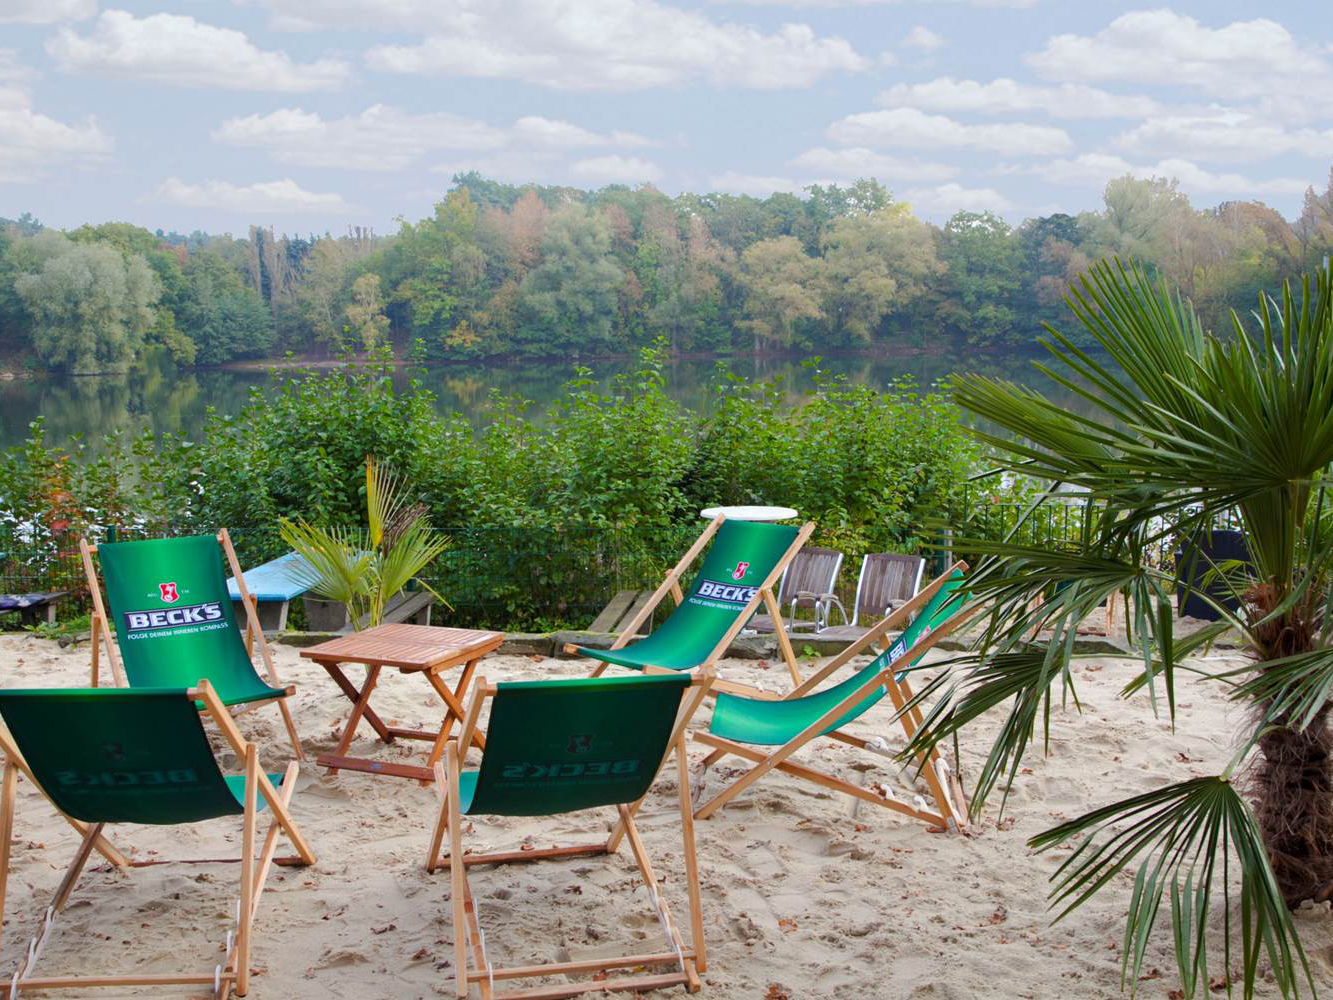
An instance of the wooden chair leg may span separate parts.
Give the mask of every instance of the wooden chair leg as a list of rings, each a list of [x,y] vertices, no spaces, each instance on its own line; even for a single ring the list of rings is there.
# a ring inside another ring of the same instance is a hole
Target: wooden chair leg
[[[683,733],[676,744],[680,816],[684,861],[690,908],[692,945],[694,950],[696,968],[699,973],[707,972],[706,952],[703,925],[701,897],[692,810],[692,806],[685,738]]]
[[[90,686],[96,689],[99,685],[100,659],[100,641],[101,623],[97,615],[92,615],[90,635],[91,669]]]
[[[448,829],[449,787],[444,765],[437,761],[433,768],[439,805],[439,810],[430,841],[426,861],[426,870],[431,873],[439,866],[440,854],[444,836]]]
[[[248,991],[250,968],[251,927],[253,920],[253,885],[257,803],[258,765],[256,749],[252,744],[247,747],[245,774],[245,790],[241,869],[241,888],[240,909],[236,945],[236,970],[235,991],[238,996],[245,997]]]
[[[277,702],[280,711],[292,745],[296,759],[301,762],[306,759],[301,746],[299,737],[286,698],[280,698]]]
[[[467,921],[465,900],[466,890],[466,866],[462,860],[461,822],[458,803],[460,762],[457,744],[451,741],[447,745],[446,752],[449,783],[446,804],[450,845],[450,863],[456,977],[456,996],[462,998],[468,996]]]
[[[0,790],[0,927],[2,927],[12,844],[13,826],[18,770],[17,765],[11,760],[7,760],[4,768],[2,792]]]

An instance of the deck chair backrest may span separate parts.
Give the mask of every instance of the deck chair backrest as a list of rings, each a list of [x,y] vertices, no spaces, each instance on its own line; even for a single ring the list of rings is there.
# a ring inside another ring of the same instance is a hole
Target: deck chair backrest
[[[804,528],[727,519],[717,529],[700,569],[683,595],[683,601],[652,634],[623,649],[584,652],[608,662],[634,667],[647,663],[658,667],[680,670],[694,669],[707,661],[747,607],[752,608],[759,587],[774,573]]]
[[[665,758],[683,696],[692,683],[688,674],[681,674],[499,683],[492,701],[485,750],[467,813],[503,815],[547,815],[603,806],[637,802],[648,790]]]
[[[843,554],[833,549],[806,545],[799,551],[784,572],[778,594],[779,604],[785,608],[798,593],[807,592],[820,595],[832,592],[843,560]]]
[[[186,689],[138,689],[92,688],[48,690],[0,690],[0,713],[41,788],[63,813],[88,823],[180,824],[244,812],[242,804],[219,769],[202,726],[200,713]]]
[[[227,700],[236,693],[264,687],[246,652],[227,587],[220,543],[214,535],[99,544],[98,549],[110,615],[130,686],[147,688],[191,686],[205,675]]]
[[[921,556],[884,553],[875,553],[864,556],[858,584],[852,623],[872,622],[884,616],[891,604],[898,604],[911,599],[920,588],[926,560]]]

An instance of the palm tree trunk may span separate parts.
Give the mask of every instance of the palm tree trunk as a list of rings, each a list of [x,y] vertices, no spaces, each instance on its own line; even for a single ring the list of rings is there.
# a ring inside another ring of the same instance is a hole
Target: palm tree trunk
[[[1274,728],[1259,740],[1260,756],[1252,773],[1256,817],[1265,840],[1276,881],[1287,905],[1293,909],[1306,899],[1333,900],[1333,747],[1333,735],[1328,726],[1329,705],[1325,706],[1306,729]]]

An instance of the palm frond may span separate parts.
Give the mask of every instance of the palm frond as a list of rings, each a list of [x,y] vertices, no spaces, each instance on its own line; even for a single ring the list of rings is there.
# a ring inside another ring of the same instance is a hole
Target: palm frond
[[[1260,959],[1265,955],[1284,997],[1299,997],[1303,983],[1315,992],[1311,971],[1288,910],[1274,878],[1260,832],[1248,806],[1225,775],[1192,779],[1106,806],[1030,838],[1029,846],[1043,852],[1077,838],[1077,846],[1052,876],[1051,898],[1058,922],[1127,870],[1136,867],[1123,943],[1122,987],[1136,988],[1164,895],[1169,892],[1177,963],[1185,998],[1209,994],[1207,931],[1214,907],[1222,907],[1222,966],[1231,996],[1230,973],[1234,966],[1231,933],[1239,909],[1243,997],[1253,998]],[[1238,900],[1231,895],[1232,863],[1240,878]]]

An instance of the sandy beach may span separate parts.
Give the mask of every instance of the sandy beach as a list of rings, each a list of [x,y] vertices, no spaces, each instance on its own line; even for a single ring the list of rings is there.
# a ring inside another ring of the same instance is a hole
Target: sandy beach
[[[811,998],[1089,998],[1117,996],[1127,877],[1058,925],[1050,925],[1045,884],[1064,854],[1032,855],[1026,838],[1095,805],[1221,767],[1241,711],[1186,675],[1181,679],[1179,731],[1154,718],[1146,695],[1122,704],[1115,695],[1133,668],[1109,657],[1078,666],[1082,717],[1071,708],[1053,719],[1051,756],[1032,755],[1000,824],[993,809],[968,836],[943,834],[776,773],[697,828],[710,961],[701,997],[755,1000]],[[307,762],[299,781],[292,812],[320,858],[314,867],[277,869],[269,880],[258,918],[252,997],[367,998],[452,996],[453,981],[448,875],[427,875],[422,862],[437,806],[433,790],[406,780],[345,772],[331,777]],[[123,875],[97,864],[85,874],[40,959],[41,973],[210,971],[218,959],[236,891],[235,867],[149,867]],[[620,857],[473,869],[471,879],[492,961],[508,964],[564,960],[660,943],[656,919],[624,848]],[[0,962],[0,976],[8,979],[76,847],[75,836],[27,782],[21,784]],[[320,669],[286,646],[274,645],[283,680],[299,686],[292,706],[308,757],[331,750],[350,706]],[[0,635],[0,663],[7,688],[86,685],[88,644],[64,648],[32,635]],[[220,856],[237,850],[239,819],[181,828],[111,828],[112,839],[136,858]],[[609,811],[545,819],[472,820],[469,842],[477,850],[588,840],[607,829]],[[673,768],[661,778],[642,813],[641,829],[677,916],[685,911]],[[373,703],[389,724],[435,723],[441,705],[421,679],[385,673]],[[1333,992],[1333,921],[1325,904],[1296,917],[1320,988]],[[586,675],[588,661],[496,655],[480,669],[491,680]],[[891,762],[829,744],[823,766],[864,785],[883,780],[911,796]],[[1137,995],[1151,1000],[1178,996],[1166,922],[1162,924]],[[242,717],[241,726],[272,770],[286,762],[280,714],[266,708]],[[727,660],[720,675],[779,690],[786,671],[759,661]],[[424,744],[380,746],[365,726],[351,753],[413,763]],[[901,745],[886,701],[850,729]],[[976,774],[989,732],[983,723],[962,746],[965,779]],[[714,769],[707,791],[720,786]]]

